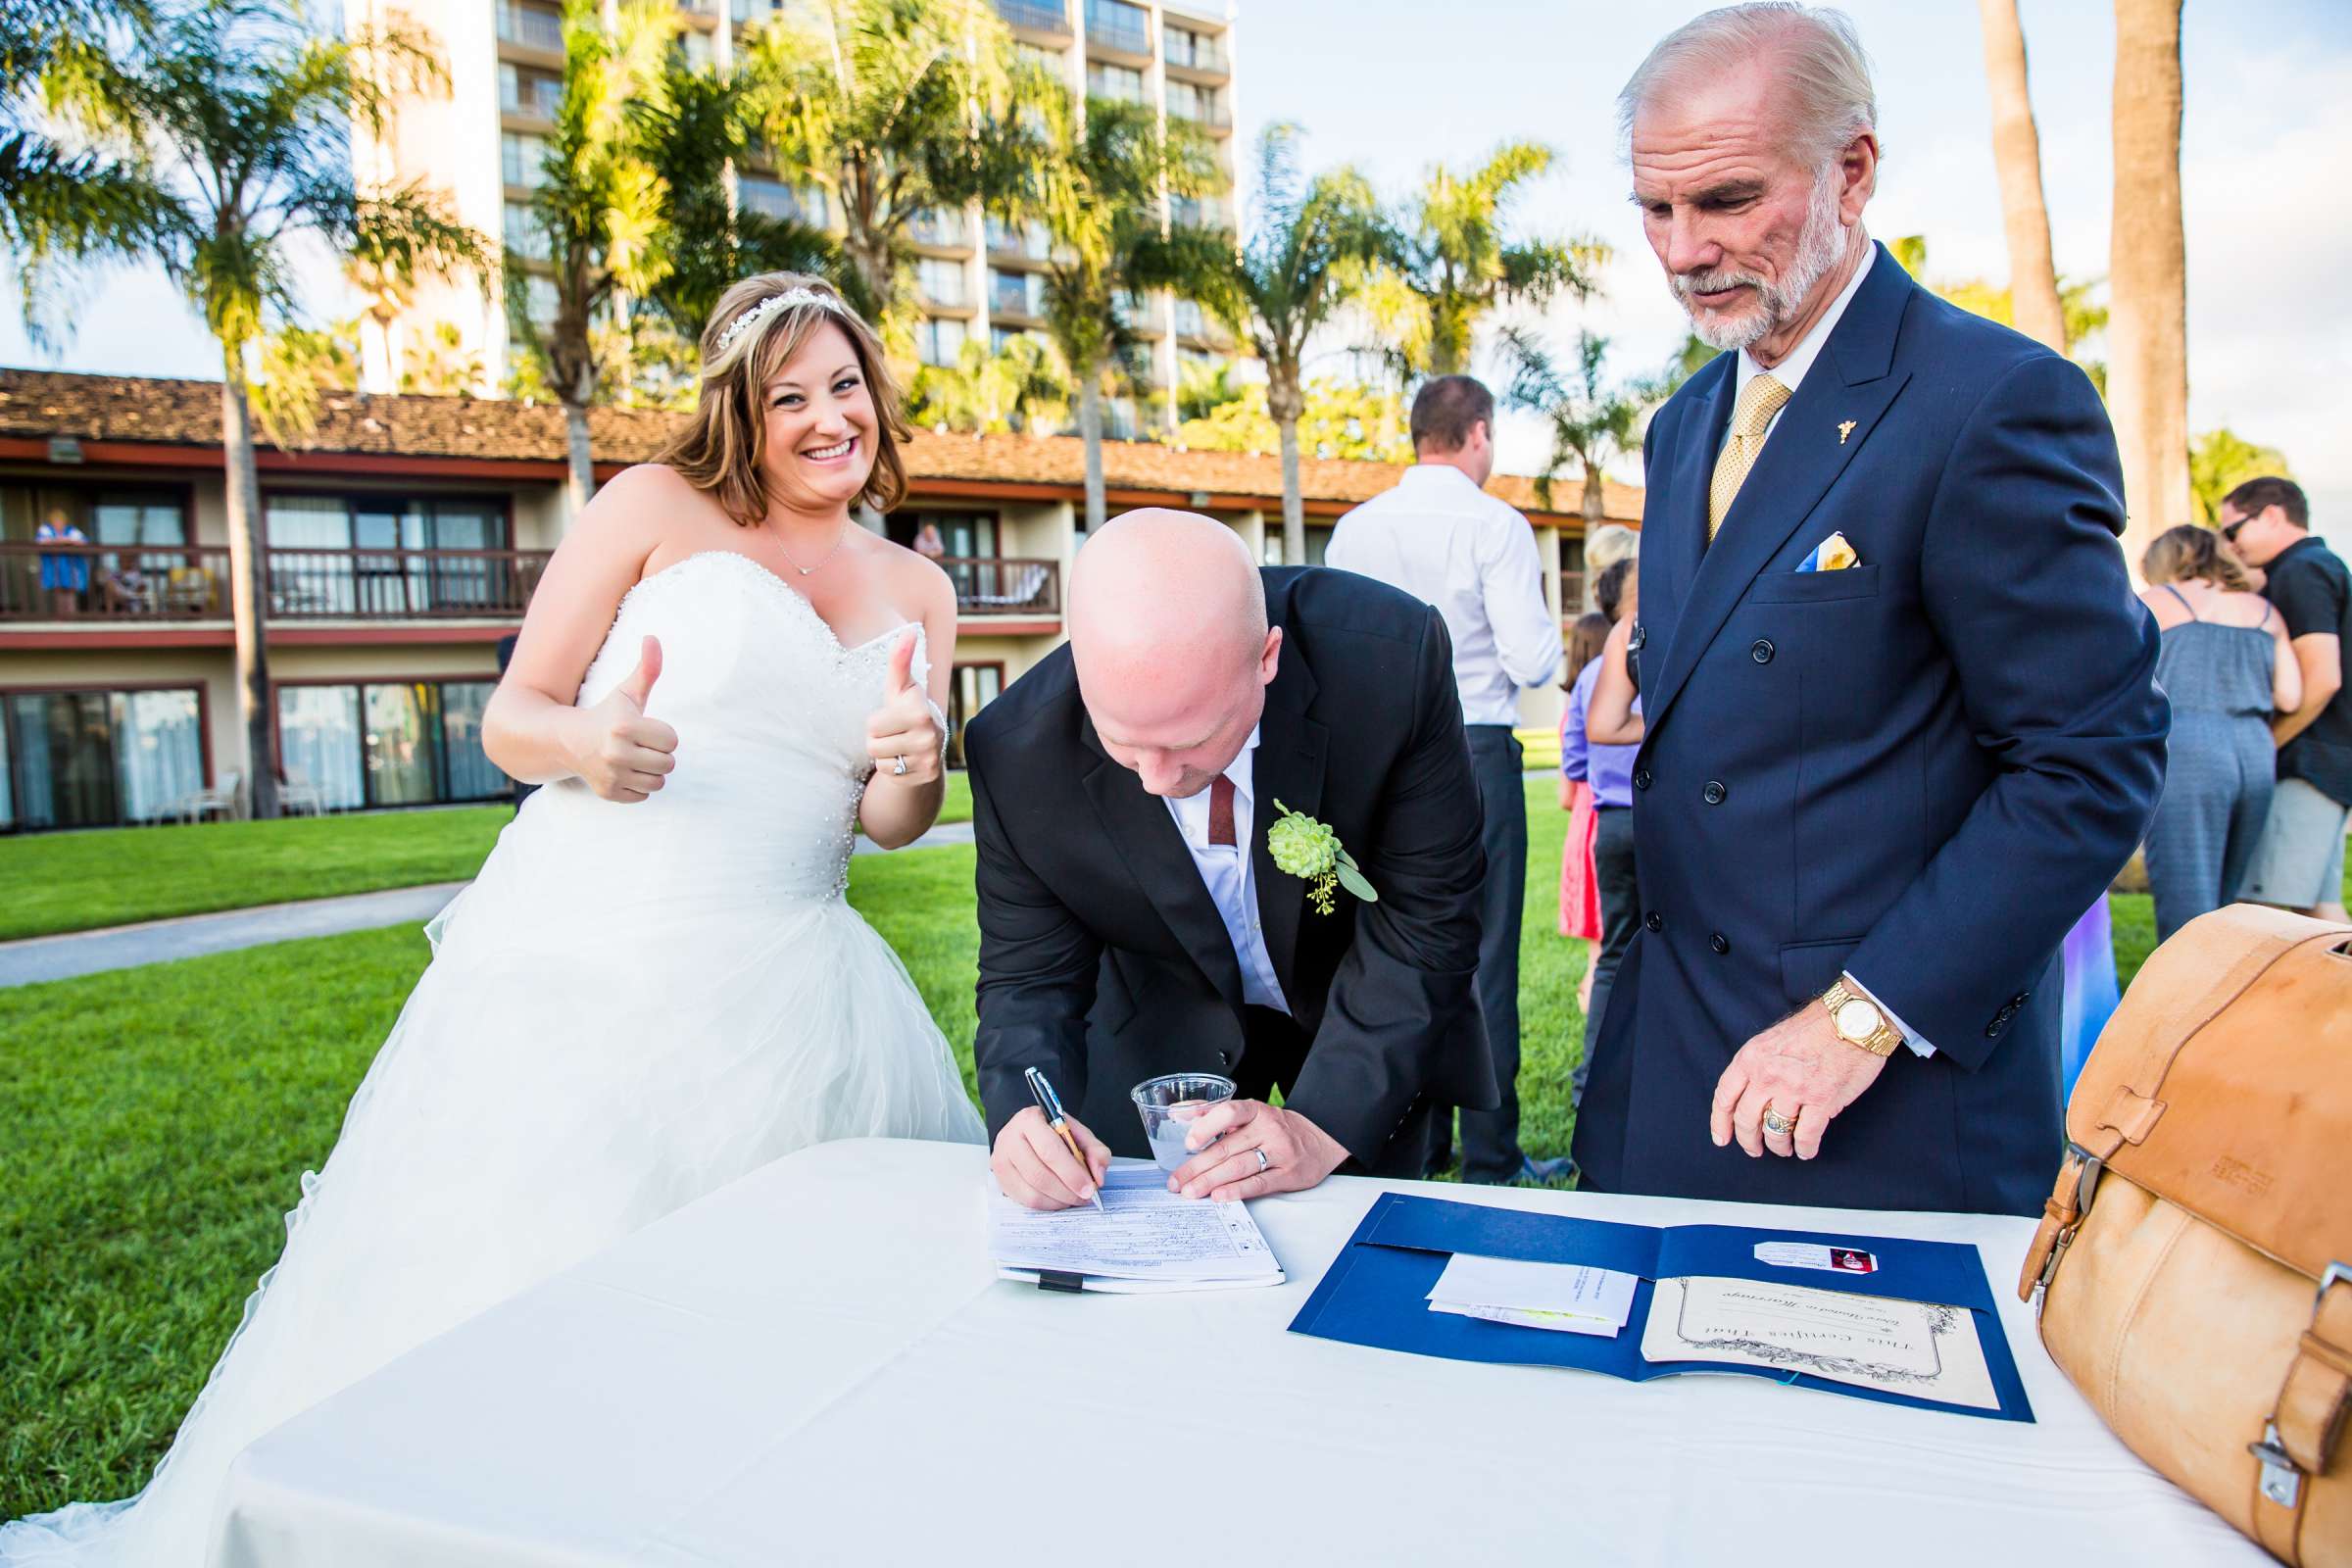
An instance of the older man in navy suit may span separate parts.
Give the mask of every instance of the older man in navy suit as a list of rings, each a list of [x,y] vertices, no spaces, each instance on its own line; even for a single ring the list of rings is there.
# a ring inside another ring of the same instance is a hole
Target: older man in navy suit
[[[1609,1190],[1847,1206],[2027,1213],[2037,1209],[2060,1154],[2058,947],[2138,843],[2160,791],[2169,710],[2152,678],[2157,635],[2131,591],[2117,541],[2123,519],[2118,453],[2100,402],[2082,370],[2034,342],[1927,294],[1862,229],[1880,159],[1867,60],[1843,16],[1791,5],[1740,5],[1703,16],[1661,42],[1620,95],[1637,205],[1674,293],[1718,356],[1658,413],[1648,434],[1642,614],[1631,636],[1647,726],[1633,780],[1643,923],[1614,987],[1574,1149],[1591,1186]]]

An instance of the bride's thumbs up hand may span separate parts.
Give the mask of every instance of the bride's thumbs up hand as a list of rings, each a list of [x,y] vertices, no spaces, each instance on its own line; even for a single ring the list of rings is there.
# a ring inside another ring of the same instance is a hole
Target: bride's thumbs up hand
[[[910,629],[894,649],[884,682],[882,703],[869,714],[867,748],[880,775],[906,785],[924,785],[940,778],[944,736],[928,700],[911,673],[917,636]]]
[[[645,709],[662,670],[662,657],[658,638],[645,637],[637,669],[602,701],[581,711],[573,751],[574,770],[600,798],[622,803],[640,802],[661,788],[673,767],[678,735],[670,725],[646,716]]]

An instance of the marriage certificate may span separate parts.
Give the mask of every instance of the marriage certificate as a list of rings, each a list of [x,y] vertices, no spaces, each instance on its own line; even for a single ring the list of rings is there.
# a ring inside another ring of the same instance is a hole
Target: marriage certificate
[[[1695,1277],[1657,1280],[1640,1352],[1649,1362],[1711,1361],[1785,1370],[1889,1393],[1913,1396],[1979,1409],[2000,1408],[1972,1313],[1966,1308],[1726,1277]]]

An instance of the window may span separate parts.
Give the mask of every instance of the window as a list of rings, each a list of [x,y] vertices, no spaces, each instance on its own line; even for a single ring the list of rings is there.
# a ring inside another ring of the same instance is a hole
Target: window
[[[561,12],[553,7],[531,4],[524,0],[500,0],[498,11],[498,37],[532,48],[561,53],[564,47]]]
[[[1203,33],[1168,21],[1163,26],[1163,56],[1169,64],[1209,72],[1222,72],[1225,68],[1221,41],[1216,35]]]
[[[959,664],[954,667],[951,684],[948,718],[947,766],[959,769],[965,765],[962,747],[964,726],[972,716],[1001,694],[1004,667],[1001,663]]]
[[[0,540],[24,548],[0,555],[0,615],[47,620],[55,611],[58,590],[72,594],[72,613],[188,613],[218,612],[205,566],[220,571],[226,560],[190,550],[184,502],[176,491],[11,484],[0,485]],[[43,556],[29,548],[43,522],[60,514],[89,545],[147,548],[111,549],[99,556]],[[192,583],[184,600],[178,588],[161,600],[141,579]],[[122,584],[127,597],[109,584]]]
[[[543,182],[543,168],[548,144],[543,137],[533,134],[508,131],[501,135],[502,179],[508,187],[534,190]]]
[[[1017,224],[992,215],[986,221],[987,247],[995,253],[1018,256],[1032,260],[1047,260],[1051,253],[1051,235],[1045,224],[1037,220]]]
[[[1007,24],[1043,31],[1067,32],[1066,0],[996,0],[996,10]]]
[[[562,77],[558,74],[507,62],[500,62],[501,112],[523,117],[554,120],[562,93]]]
[[[1152,52],[1149,14],[1143,7],[1122,0],[1086,0],[1086,24],[1089,41],[1118,52],[1136,55],[1148,55]]]
[[[760,213],[771,218],[821,227],[828,222],[828,205],[822,189],[800,190],[773,178],[749,174],[738,177],[738,202],[744,210]]]
[[[917,353],[923,364],[935,367],[952,367],[956,363],[967,334],[966,322],[951,318],[926,318],[917,328]]]
[[[1010,272],[992,269],[989,273],[990,283],[989,308],[993,314],[1040,318],[1044,316],[1044,276],[1038,273]]]
[[[1218,89],[1199,86],[1189,82],[1171,80],[1167,85],[1167,113],[1172,117],[1213,126],[1222,126],[1226,122]]]
[[[508,200],[503,206],[503,245],[508,252],[525,259],[544,262],[549,260],[551,253],[549,237],[527,204]]]
[[[1026,340],[1037,345],[1041,351],[1048,351],[1050,346],[1046,335],[1034,329],[1016,328],[992,324],[991,337],[992,351],[1002,354],[1016,340]]]
[[[886,519],[886,535],[896,542],[912,549],[925,523],[938,530],[948,559],[964,562],[995,559],[998,553],[998,517],[992,513],[901,512]],[[958,580],[959,593],[964,591],[964,583]]]
[[[559,309],[560,297],[555,279],[539,274],[529,274],[524,280],[524,308],[529,320],[544,330],[552,327]]]
[[[944,248],[965,247],[969,240],[963,211],[954,208],[937,208],[918,213],[909,222],[908,235],[915,243]]]
[[[1598,608],[1588,603],[1588,576],[1586,570],[1585,551],[1586,541],[1582,536],[1571,537],[1563,531],[1559,540],[1560,564],[1559,603],[1563,616],[1579,614],[1588,609]]]
[[[1145,101],[1144,77],[1141,71],[1121,66],[1090,63],[1088,70],[1088,95],[1128,103],[1140,104]]]
[[[943,306],[960,306],[966,304],[966,270],[962,262],[938,259],[921,259],[918,264],[918,284],[922,297],[931,304]]]
[[[1203,308],[1197,300],[1178,298],[1174,303],[1174,329],[1178,334],[1199,337],[1206,336],[1208,329]]]
[[[494,680],[334,685],[281,685],[278,690],[278,745],[286,775],[318,788],[328,809],[491,800],[510,794],[512,782],[488,760],[480,746],[481,715],[495,685]]]
[[[1042,72],[1057,81],[1064,78],[1064,56],[1058,51],[1028,42],[1015,42],[1016,62],[1021,66]]]
[[[152,691],[111,690],[13,693],[0,702],[0,830],[104,826],[160,821],[204,783],[199,693],[194,688]]]
[[[406,497],[395,494],[329,496],[268,494],[264,500],[270,615],[288,616],[406,616],[519,613],[526,592],[515,559],[508,554],[508,515],[503,500],[467,497]]]

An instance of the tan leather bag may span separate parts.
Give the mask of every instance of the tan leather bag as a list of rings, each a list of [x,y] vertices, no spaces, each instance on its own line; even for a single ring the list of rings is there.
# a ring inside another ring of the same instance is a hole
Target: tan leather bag
[[[2148,959],[2085,1063],[2067,1108],[2069,1151],[2020,1280],[2020,1297],[2039,1295],[2039,1329],[2049,1354],[2131,1448],[2285,1563],[2321,1568],[2352,1566],[2352,1442],[2344,1434],[2352,1393],[2352,929],[2242,904],[2193,920]]]

